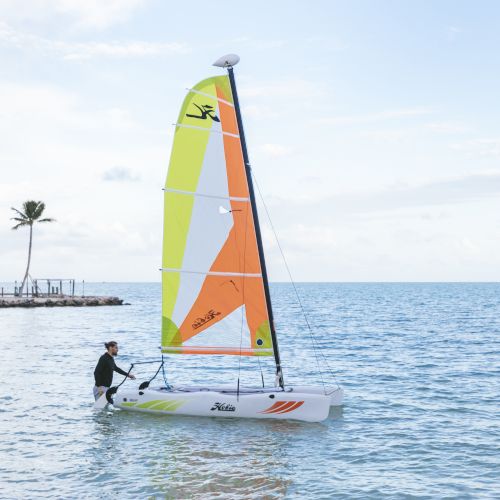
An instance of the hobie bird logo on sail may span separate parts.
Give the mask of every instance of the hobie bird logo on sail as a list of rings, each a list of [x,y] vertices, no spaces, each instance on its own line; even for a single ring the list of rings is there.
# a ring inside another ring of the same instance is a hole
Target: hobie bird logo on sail
[[[216,116],[215,111],[213,106],[209,105],[204,105],[200,106],[195,103],[192,104],[198,109],[200,114],[199,115],[189,114],[187,112],[186,116],[191,118],[195,118],[205,120],[209,117],[214,121],[216,122],[220,122],[220,118]]]
[[[227,411],[234,412],[235,410],[235,406],[231,404],[227,403],[224,403],[216,402],[211,409],[211,411],[216,411],[214,410],[221,411]]]
[[[207,312],[203,318],[202,317],[198,317],[194,322],[192,325],[192,329],[196,329],[202,326],[208,322],[212,320],[217,316],[221,315],[221,313],[217,312],[212,309],[211,310]]]

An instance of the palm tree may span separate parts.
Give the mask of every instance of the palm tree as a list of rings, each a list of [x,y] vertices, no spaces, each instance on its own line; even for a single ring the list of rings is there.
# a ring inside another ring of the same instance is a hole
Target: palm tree
[[[45,208],[45,204],[40,201],[30,200],[23,203],[22,210],[19,210],[15,208],[11,208],[18,216],[10,218],[18,223],[11,229],[16,230],[21,227],[28,226],[30,230],[28,260],[26,270],[19,292],[20,295],[22,295],[24,287],[28,278],[31,258],[32,247],[33,225],[36,222],[54,222],[56,219],[48,218],[41,218]]]

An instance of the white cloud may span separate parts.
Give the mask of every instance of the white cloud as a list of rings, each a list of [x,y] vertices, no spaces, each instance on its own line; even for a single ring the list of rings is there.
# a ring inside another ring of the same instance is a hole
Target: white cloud
[[[117,41],[108,43],[98,42],[74,43],[65,43],[56,42],[52,47],[54,51],[63,54],[65,59],[86,59],[94,57],[112,57],[116,58],[135,57],[165,56],[177,54],[183,54],[189,51],[185,44],[176,42],[168,43],[162,43],[138,41],[122,43]]]
[[[406,108],[382,111],[373,113],[357,115],[340,116],[326,117],[317,119],[319,123],[337,125],[371,123],[388,120],[407,118],[423,116],[431,114],[434,112],[430,107],[413,107],[411,108]]]
[[[131,182],[135,182],[139,180],[139,176],[130,169],[126,167],[115,166],[111,168],[104,171],[101,178],[105,181]]]
[[[450,25],[445,28],[446,37],[448,41],[453,42],[457,38],[460,33],[462,33],[462,29],[456,26],[454,26]]]
[[[294,78],[288,78],[283,80],[264,82],[259,83],[254,81],[250,86],[246,81],[241,84],[238,93],[245,98],[256,97],[268,97],[291,98],[318,97],[325,94],[325,86],[320,82]]]
[[[286,247],[290,251],[299,251],[302,253],[306,253],[310,252],[311,248],[314,248],[316,255],[320,254],[329,253],[337,246],[339,237],[332,228],[324,225],[315,225],[311,224],[295,223],[284,231],[280,233],[280,245],[282,242],[282,247]]]
[[[68,128],[89,130],[99,128],[111,130],[129,130],[140,127],[133,119],[129,111],[121,108],[113,108],[90,110],[80,101],[79,96],[54,86],[44,85],[17,85],[9,83],[0,84],[0,130],[4,127],[4,137],[8,137],[13,132],[24,130],[25,136],[31,131],[38,134],[46,132],[52,128],[61,131]]]
[[[94,281],[104,279],[123,280],[123,269],[116,261],[124,259],[127,263],[127,273],[135,273],[135,280],[142,280],[144,275],[149,275],[151,279],[159,279],[156,262],[160,259],[161,232],[151,233],[141,230],[140,226],[133,221],[127,221],[129,214],[121,221],[109,216],[109,210],[104,210],[108,215],[97,218],[74,210],[64,211],[49,203],[47,215],[56,217],[56,223],[34,226],[34,248],[31,271],[34,277],[52,275]],[[12,231],[4,224],[0,229],[0,239],[2,243],[2,259],[0,263],[0,280],[12,281],[21,277],[25,268],[28,242],[27,231]],[[88,211],[88,205],[81,205]],[[79,204],[84,200],[78,199]]]
[[[76,106],[76,100],[75,96],[65,91],[46,85],[22,85],[10,83],[0,83],[0,117],[7,119],[13,119],[22,115],[29,116],[27,115],[35,116],[40,113],[48,116],[57,117],[60,113],[64,113],[70,108]]]
[[[0,15],[5,19],[10,19],[16,21],[33,21],[44,22],[58,15],[64,17],[74,26],[78,28],[84,28],[103,29],[118,23],[128,20],[135,11],[146,4],[146,0],[22,0],[1,0],[0,5]]]
[[[79,60],[97,57],[116,58],[151,57],[166,56],[185,53],[190,51],[185,44],[177,42],[166,43],[156,42],[134,41],[121,42],[117,41],[103,42],[90,41],[84,42],[72,42],[57,40],[53,40],[18,31],[5,23],[0,22],[0,44],[23,50],[35,51],[47,55],[59,56],[67,60]]]
[[[293,150],[289,147],[279,144],[264,144],[257,149],[262,152],[271,157],[275,158],[287,156],[291,154]]]
[[[99,28],[105,28],[113,24],[125,21],[139,8],[145,4],[145,0],[50,0],[46,0],[46,3],[53,5],[56,11],[73,16],[77,21],[78,25]]]
[[[127,273],[133,273],[135,279],[158,279],[157,264],[160,255],[161,223],[161,185],[168,153],[164,137],[140,122],[136,122],[128,110],[121,108],[100,108],[93,100],[55,86],[0,84],[0,135],[3,139],[0,154],[0,236],[3,248],[0,263],[0,279],[14,279],[22,272],[25,256],[25,235],[10,231],[10,206],[17,206],[26,199],[40,199],[46,202],[48,215],[56,218],[58,223],[36,228],[34,271],[35,275],[52,274],[89,279],[123,279],[123,268],[112,266],[118,258],[127,263]],[[103,177],[116,182],[99,182]]]
[[[278,117],[279,115],[273,108],[269,106],[252,104],[250,105],[246,105],[242,107],[242,112],[245,118],[259,119],[274,118]]]
[[[426,125],[428,129],[432,130],[432,131],[440,133],[457,134],[465,133],[470,131],[470,128],[460,122],[450,121],[445,121],[441,122],[437,122],[429,123]]]
[[[418,207],[436,207],[484,201],[489,199],[496,200],[500,194],[500,170],[484,172],[454,177],[433,179],[417,184],[400,184],[376,190],[342,193],[320,199],[287,200],[282,202],[282,206],[286,206],[285,211],[291,219],[299,218],[302,213],[315,213],[317,220],[328,221],[334,213],[336,217],[343,217],[349,215],[367,215],[371,217]]]
[[[500,158],[500,138],[479,138],[475,139],[453,144],[452,143],[451,148],[456,150],[465,152],[471,155],[475,155],[481,157],[487,157]]]
[[[334,39],[330,36],[327,37],[319,35],[315,35],[307,38],[303,41],[307,44],[317,46],[322,52],[325,51],[335,52],[344,51],[350,48],[348,44],[337,39]]]
[[[284,79],[265,81],[259,81],[252,78],[251,84],[247,78],[241,77],[238,91],[240,96],[245,116],[260,121],[279,119],[282,123],[286,121],[291,122],[287,117],[310,116],[309,110],[313,109],[316,113],[319,98],[325,96],[327,87],[325,82],[319,81],[311,81],[294,77]]]
[[[254,50],[265,50],[281,48],[287,44],[286,40],[276,39],[268,39],[254,38],[247,36],[241,36],[239,37],[222,41],[217,44],[219,46],[227,47],[229,46],[248,47]]]
[[[386,130],[378,129],[376,130],[372,130],[360,133],[360,137],[371,139],[376,141],[393,142],[398,142],[409,136],[409,130],[395,129]]]

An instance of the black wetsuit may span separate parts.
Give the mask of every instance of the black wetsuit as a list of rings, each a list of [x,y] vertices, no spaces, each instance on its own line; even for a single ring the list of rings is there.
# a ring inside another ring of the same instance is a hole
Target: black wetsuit
[[[109,387],[111,386],[113,377],[113,371],[123,375],[127,375],[127,373],[116,365],[113,356],[106,352],[100,358],[98,362],[94,371],[95,385],[98,387],[102,386]]]

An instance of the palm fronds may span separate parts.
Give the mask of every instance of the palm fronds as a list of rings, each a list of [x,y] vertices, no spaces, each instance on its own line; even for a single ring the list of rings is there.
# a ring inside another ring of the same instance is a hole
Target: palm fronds
[[[24,202],[22,206],[22,210],[17,209],[13,207],[10,208],[17,214],[17,217],[10,218],[18,223],[11,228],[16,231],[19,227],[28,226],[32,226],[34,222],[53,222],[56,220],[52,218],[46,218],[40,219],[45,209],[45,203],[41,201],[28,200]]]

